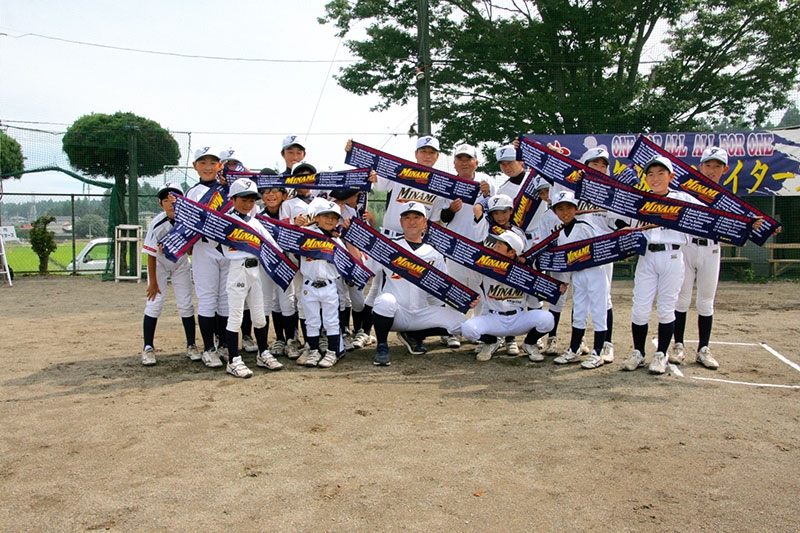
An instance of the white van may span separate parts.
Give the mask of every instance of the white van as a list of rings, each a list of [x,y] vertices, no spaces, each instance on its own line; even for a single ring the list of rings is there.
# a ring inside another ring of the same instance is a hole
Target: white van
[[[113,255],[113,240],[108,237],[92,239],[78,254],[74,263],[71,261],[67,267],[67,272],[71,272],[75,271],[75,264],[77,264],[77,274],[102,274],[105,270],[108,258]]]

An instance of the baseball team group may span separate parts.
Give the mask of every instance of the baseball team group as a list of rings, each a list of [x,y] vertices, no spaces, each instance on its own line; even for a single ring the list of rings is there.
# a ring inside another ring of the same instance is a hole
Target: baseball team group
[[[318,190],[280,187],[260,188],[246,176],[227,183],[223,170],[248,171],[233,149],[217,152],[206,146],[195,151],[193,165],[201,181],[184,192],[178,184],[167,184],[157,192],[162,211],[150,222],[143,247],[148,256],[147,297],[144,311],[142,365],[156,365],[154,336],[168,285],[172,285],[185,334],[187,358],[244,379],[253,376],[242,355],[255,354],[255,365],[274,371],[283,368],[282,356],[308,367],[331,368],[349,351],[374,346],[374,365],[391,365],[388,337],[392,330],[411,355],[424,354],[432,341],[456,350],[464,342],[474,343],[477,361],[489,361],[498,351],[540,362],[552,354],[554,364],[577,364],[589,370],[614,362],[613,309],[610,293],[614,263],[568,272],[546,273],[560,282],[561,295],[556,304],[549,304],[442,255],[425,237],[431,221],[512,261],[558,231],[554,244],[565,245],[632,227],[644,233],[648,246],[636,264],[631,321],[633,350],[621,366],[629,372],[645,365],[648,324],[655,303],[658,322],[657,345],[648,368],[651,374],[665,374],[669,364],[683,364],[686,354],[684,332],[695,285],[698,335],[695,362],[711,370],[719,367],[709,348],[720,263],[720,243],[612,213],[577,199],[571,190],[536,175],[535,191],[543,201],[526,228],[513,225],[514,202],[530,174],[514,145],[500,147],[495,154],[505,180],[498,186],[476,175],[479,157],[474,147],[464,143],[453,150],[453,165],[458,178],[478,181],[480,193],[473,206],[461,199],[451,200],[370,172],[371,189],[386,192],[385,213],[379,229],[371,211],[358,208],[358,189]],[[267,273],[254,253],[226,246],[202,235],[176,263],[166,258],[160,242],[175,225],[175,202],[179,195],[199,203],[218,184],[226,186],[231,205],[227,213],[275,247],[279,246],[262,220],[277,220],[313,231],[343,247],[375,275],[365,289],[346,282],[331,259],[286,253],[299,269],[285,291]],[[447,305],[340,236],[356,216],[407,252],[478,293],[466,315]],[[674,167],[668,158],[656,156],[640,170],[651,193],[699,204],[689,193],[669,189]],[[316,175],[317,169],[306,161],[306,148],[296,135],[285,137],[280,150],[286,165],[283,175]],[[727,151],[711,146],[703,152],[698,170],[716,184],[729,171]],[[433,136],[419,136],[414,154],[417,164],[433,168],[440,156],[440,142]],[[579,162],[609,176],[609,153],[600,146],[585,151]],[[559,349],[557,330],[567,297],[572,294],[571,331],[563,349]],[[585,340],[586,327],[591,318],[593,338]],[[277,174],[273,169],[262,169],[259,174]],[[268,343],[270,321],[274,340]]]

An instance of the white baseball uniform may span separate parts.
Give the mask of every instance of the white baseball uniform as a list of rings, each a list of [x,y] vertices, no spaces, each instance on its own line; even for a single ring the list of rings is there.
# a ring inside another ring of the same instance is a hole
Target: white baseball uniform
[[[172,228],[174,224],[174,220],[168,218],[165,212],[161,212],[153,218],[148,228],[143,245],[143,252],[156,258],[156,281],[161,292],[157,294],[154,299],[146,302],[144,314],[154,318],[159,318],[162,311],[168,279],[170,279],[174,290],[178,312],[181,317],[193,317],[194,311],[192,292],[191,264],[187,253],[174,263],[166,258],[159,248],[158,241],[166,235]]]

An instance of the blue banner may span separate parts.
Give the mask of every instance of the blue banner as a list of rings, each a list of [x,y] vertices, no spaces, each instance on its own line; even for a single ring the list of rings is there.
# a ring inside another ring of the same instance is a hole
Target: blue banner
[[[374,274],[355,258],[345,249],[333,240],[323,234],[263,216],[256,216],[271,233],[282,250],[304,256],[328,261],[334,264],[337,270],[347,283],[362,289]]]
[[[252,228],[239,219],[212,210],[206,206],[183,197],[178,196],[174,205],[175,209],[175,220],[190,230],[198,233],[225,246],[254,254],[270,277],[284,290],[290,285],[298,269],[282,252]]]
[[[642,255],[646,252],[647,239],[640,230],[622,230],[605,235],[550,248],[537,255],[540,269],[556,272],[563,272],[576,271],[606,264],[625,259],[634,255]]]
[[[555,304],[560,296],[560,282],[529,267],[524,264],[505,257],[492,250],[465,238],[435,223],[430,223],[428,228],[427,241],[439,251],[454,261],[468,268],[518,290],[542,300]]]
[[[360,168],[359,169],[330,172],[321,172],[314,174],[295,176],[290,174],[270,175],[263,175],[258,173],[244,172],[226,172],[225,176],[230,186],[238,178],[247,178],[255,182],[259,190],[276,187],[329,190],[336,189],[345,189],[369,191],[372,185],[368,180],[370,169]]]
[[[177,262],[179,258],[187,252],[202,235],[192,230],[181,223],[176,221],[176,223],[170,231],[159,242],[161,245],[166,258],[173,262]],[[205,193],[198,203],[208,206],[210,209],[223,212],[228,210],[231,205],[227,196],[227,187],[217,183]]]
[[[531,170],[522,185],[514,201],[514,208],[511,219],[514,225],[525,230],[534,216],[539,207],[541,200],[538,193],[534,190],[536,185],[538,184],[537,175],[535,170]]]
[[[763,245],[776,229],[781,226],[776,220],[751,206],[730,192],[721,185],[707,178],[694,168],[659,147],[650,139],[641,135],[630,151],[630,158],[641,168],[654,157],[658,155],[666,157],[673,163],[674,176],[669,188],[686,192],[705,204],[719,210],[751,217],[760,217],[764,219],[760,227],[752,232],[750,239],[758,245]]]
[[[659,147],[690,166],[697,168],[702,154],[707,147],[717,146],[728,151],[730,172],[723,178],[722,185],[735,196],[754,196],[797,195],[800,191],[800,143],[788,138],[788,133],[765,131],[741,131],[720,133],[700,133],[684,132],[647,134],[648,138]],[[610,166],[612,174],[618,174],[628,163],[628,158],[638,136],[633,134],[599,134],[595,135],[524,135],[526,139],[545,145],[552,144],[560,154],[579,160],[589,148],[602,147],[611,155]]]
[[[353,218],[349,227],[343,231],[342,238],[366,253],[374,260],[411,283],[461,312],[466,314],[469,310],[471,302],[477,298],[478,294],[456,280],[445,274],[407,250],[377,232],[361,220]]]
[[[480,192],[480,183],[453,175],[400,158],[353,141],[352,148],[346,155],[345,163],[358,168],[366,167],[375,170],[380,177],[452,200],[459,198],[466,203],[475,204]]]
[[[690,203],[634,189],[605,176],[600,178],[592,174],[586,174],[578,183],[575,196],[618,214],[700,237],[742,246],[749,236],[755,219],[748,217],[724,212],[698,204]]]

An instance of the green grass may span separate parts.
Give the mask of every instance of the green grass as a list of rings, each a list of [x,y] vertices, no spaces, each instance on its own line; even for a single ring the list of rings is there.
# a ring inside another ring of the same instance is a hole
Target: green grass
[[[17,273],[39,272],[39,261],[38,256],[34,253],[29,244],[5,243],[5,249],[9,266]],[[73,259],[71,241],[63,241],[57,243],[57,248],[53,254],[51,254],[49,262],[49,271],[53,273],[65,272],[68,265]],[[89,239],[78,239],[76,242],[76,256],[82,250],[89,241]],[[147,264],[147,256],[143,253],[143,265]],[[94,256],[100,249],[93,252]]]

